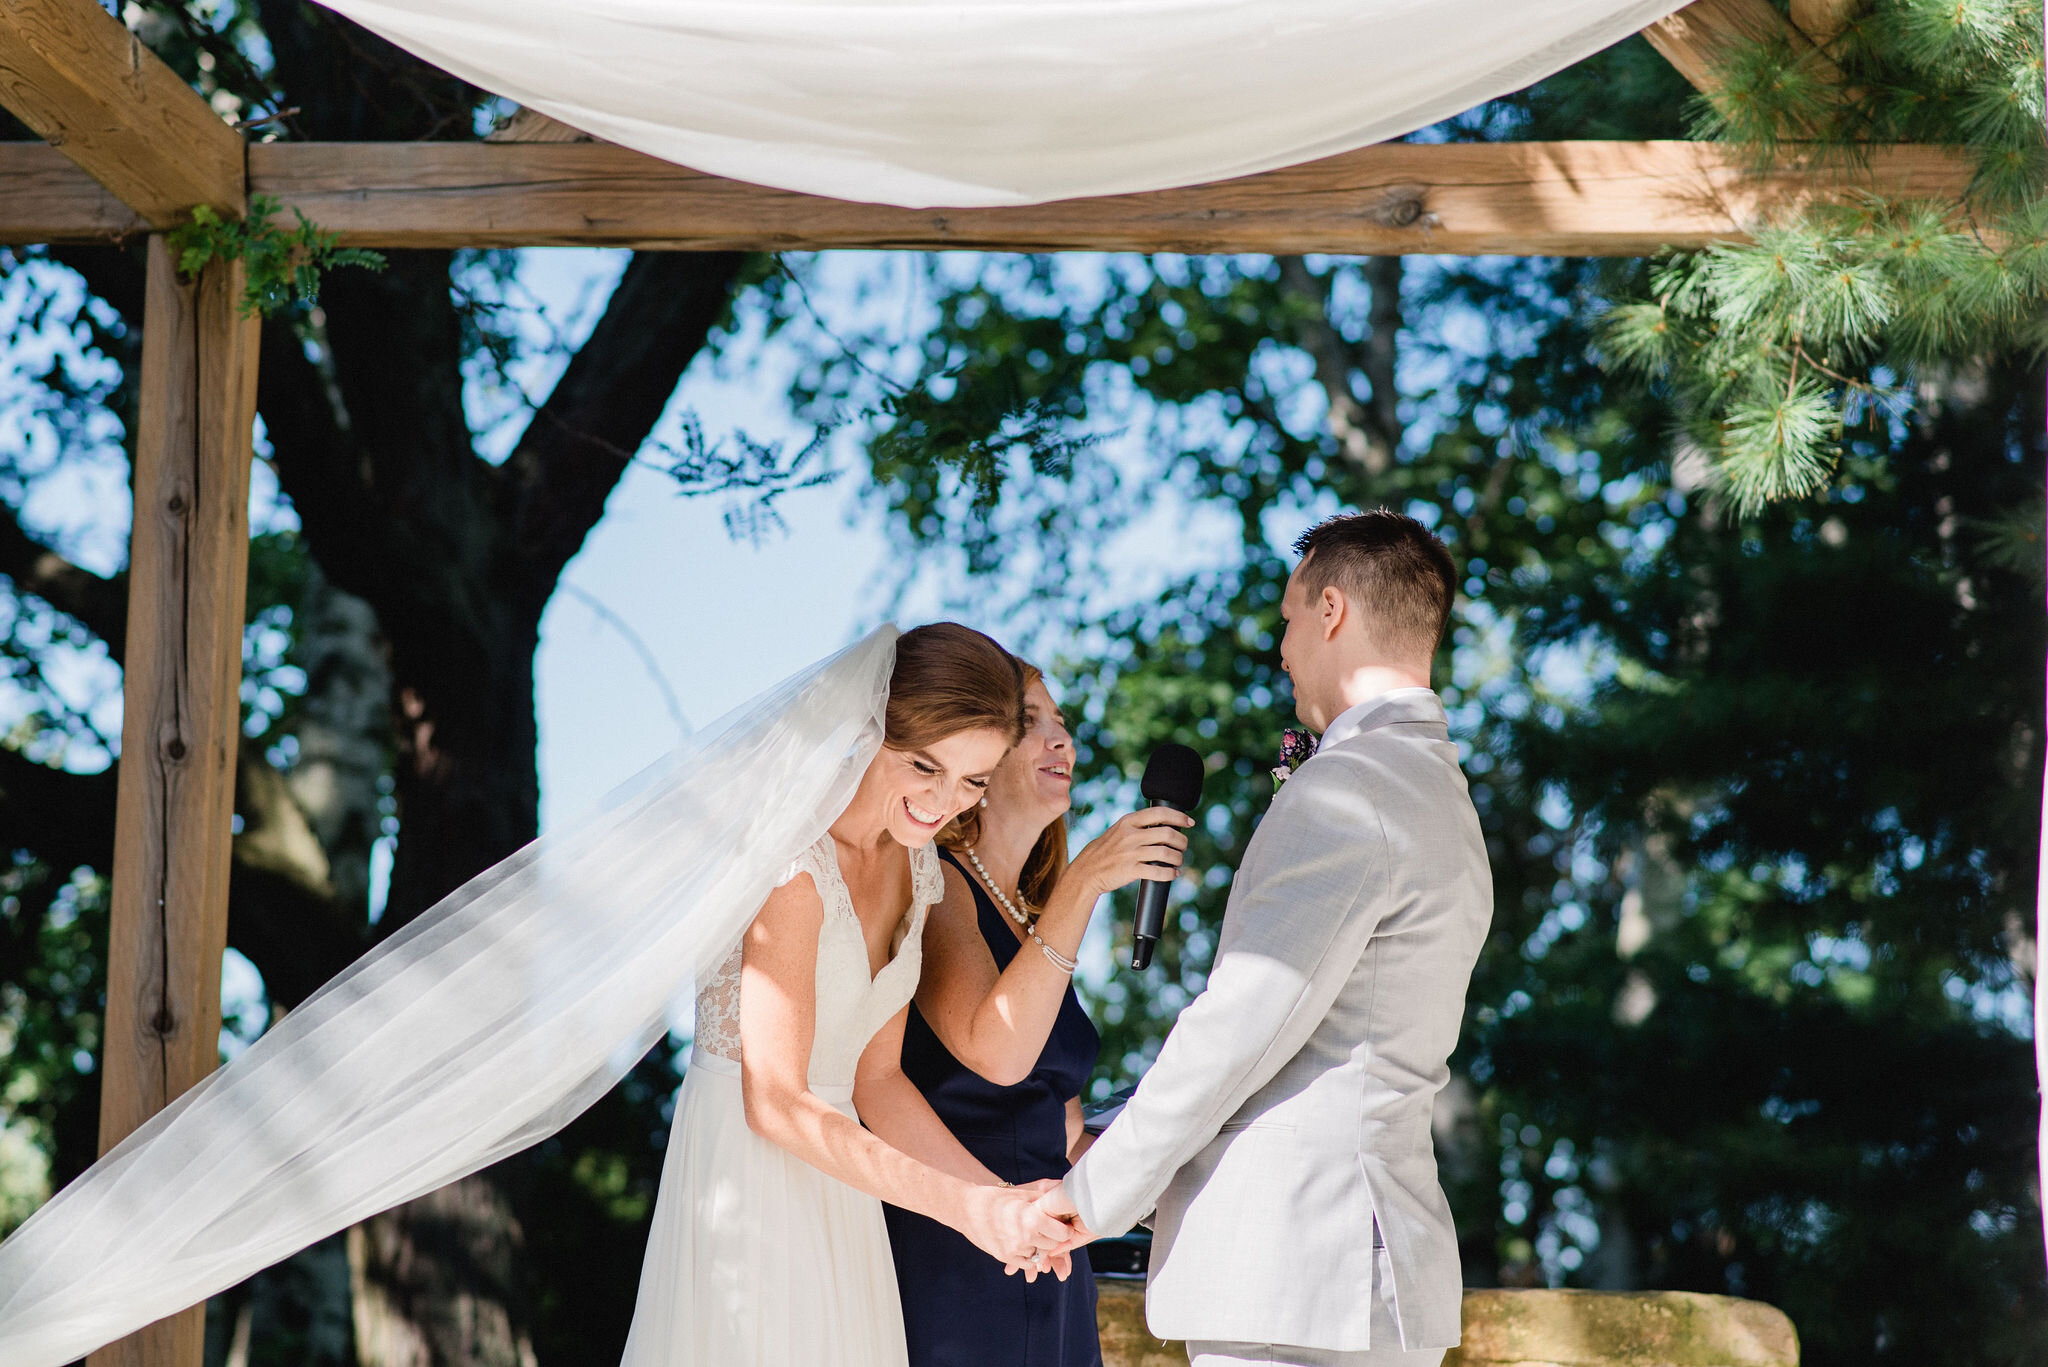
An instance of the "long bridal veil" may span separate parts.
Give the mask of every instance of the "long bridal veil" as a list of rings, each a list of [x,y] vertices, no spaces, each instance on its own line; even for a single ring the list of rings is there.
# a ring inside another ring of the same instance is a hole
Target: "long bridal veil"
[[[219,1291],[337,1230],[478,1170],[555,1132],[612,1086],[688,1007],[692,982],[716,971],[786,867],[842,810],[879,745],[897,632],[889,626],[779,685],[687,742],[570,829],[544,837],[463,886],[349,967],[233,1061],[140,1128],[0,1244],[0,1364],[55,1367]]]

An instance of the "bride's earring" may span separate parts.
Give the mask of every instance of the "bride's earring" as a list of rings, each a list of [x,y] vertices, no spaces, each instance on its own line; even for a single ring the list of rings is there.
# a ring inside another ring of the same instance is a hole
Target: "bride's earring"
[[[988,804],[986,797],[984,796],[979,801],[979,807],[986,809]]]

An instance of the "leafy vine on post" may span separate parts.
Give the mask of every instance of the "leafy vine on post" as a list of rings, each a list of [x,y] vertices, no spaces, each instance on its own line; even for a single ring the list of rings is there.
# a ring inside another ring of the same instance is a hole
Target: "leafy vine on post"
[[[339,234],[319,228],[295,208],[296,228],[286,228],[272,221],[282,206],[271,196],[252,196],[247,217],[229,220],[207,205],[195,206],[188,222],[171,231],[167,239],[182,275],[195,276],[215,260],[239,260],[245,264],[246,286],[240,309],[242,316],[277,316],[295,303],[306,308],[316,303],[323,273],[337,266],[354,266],[380,272],[388,262],[379,251],[338,246]]]
[[[1666,255],[1612,294],[1602,342],[1609,362],[1668,388],[1686,429],[1739,514],[1748,516],[1771,502],[1816,494],[1829,485],[1845,455],[1885,448],[1877,433],[1914,405],[1917,383],[1999,354],[2048,350],[2048,140],[2044,140],[2042,15],[2036,0],[1873,0],[1823,47],[1799,52],[1784,34],[1733,47],[1717,69],[1718,89],[1694,102],[1694,133],[1745,149],[1761,165],[1787,146],[1853,163],[1873,143],[1918,142],[1949,146],[1972,161],[1975,179],[1960,204],[1894,194],[1881,185],[1850,203],[1811,206],[1759,226],[1752,241]],[[2014,556],[2038,559],[2042,513],[2040,504],[2013,513]]]

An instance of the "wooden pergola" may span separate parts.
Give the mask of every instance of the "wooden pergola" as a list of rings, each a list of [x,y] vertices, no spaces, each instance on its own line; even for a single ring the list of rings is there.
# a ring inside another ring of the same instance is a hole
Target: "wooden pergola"
[[[244,272],[231,261],[181,279],[163,237],[201,204],[240,218],[253,195],[268,195],[354,245],[381,248],[567,246],[770,250],[855,249],[1635,256],[1738,239],[1764,214],[1862,190],[1960,200],[1972,172],[1950,149],[1876,146],[1857,171],[1788,154],[1760,173],[1717,145],[1679,141],[1381,145],[1265,174],[1183,189],[1012,208],[916,210],[836,201],[723,180],[592,140],[531,115],[483,143],[251,144],[95,0],[6,0],[0,7],[0,102],[47,143],[0,143],[0,242],[25,245],[149,239],[128,614],[99,1143],[103,1152],[216,1067],[221,960],[225,946],[259,322],[239,316]],[[1798,48],[1833,37],[1854,0],[1793,0],[1790,26],[1765,0],[1700,0],[1644,31],[1650,42],[1698,87],[1709,89],[1714,51],[1728,39],[1783,31]],[[198,1367],[204,1310],[197,1306],[93,1355],[94,1367]]]

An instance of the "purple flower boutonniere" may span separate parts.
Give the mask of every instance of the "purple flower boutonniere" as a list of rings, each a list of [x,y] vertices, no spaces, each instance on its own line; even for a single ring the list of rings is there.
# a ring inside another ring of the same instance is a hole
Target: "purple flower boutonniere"
[[[1287,779],[1316,752],[1318,739],[1308,731],[1296,728],[1283,729],[1280,751],[1280,764],[1271,771],[1276,795]]]

